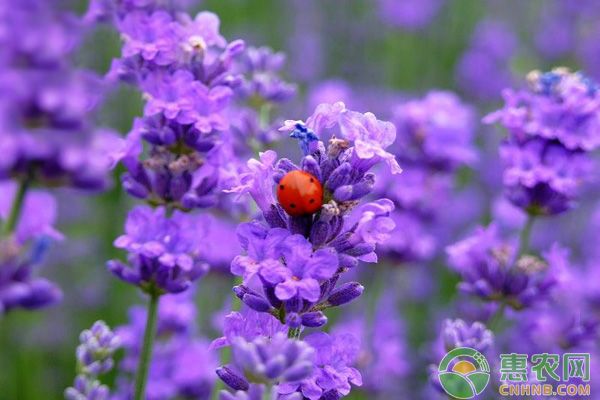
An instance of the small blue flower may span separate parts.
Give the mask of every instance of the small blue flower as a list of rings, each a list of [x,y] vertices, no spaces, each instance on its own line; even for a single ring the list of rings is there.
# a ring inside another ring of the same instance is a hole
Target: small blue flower
[[[294,126],[294,130],[290,133],[290,137],[300,140],[300,146],[305,156],[311,153],[310,144],[319,140],[318,136],[302,122],[297,122]]]

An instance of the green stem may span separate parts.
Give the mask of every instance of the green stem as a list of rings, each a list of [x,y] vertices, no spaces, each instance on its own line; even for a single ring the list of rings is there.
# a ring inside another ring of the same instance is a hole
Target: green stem
[[[4,223],[2,227],[2,235],[7,236],[14,232],[18,223],[19,218],[21,214],[23,208],[25,196],[30,184],[30,180],[27,178],[20,182],[19,186],[12,203],[9,215],[7,219]]]
[[[528,215],[527,219],[523,228],[520,234],[519,241],[519,250],[517,254],[517,257],[525,253],[529,250],[529,245],[532,229],[536,218],[532,215]]]
[[[146,325],[145,329],[143,346],[138,365],[135,384],[135,400],[145,400],[145,390],[152,352],[153,345],[156,333],[157,315],[159,299],[160,295],[151,290],[150,295]]]
[[[506,308],[506,304],[505,302],[501,302],[493,316],[491,317],[489,322],[488,327],[492,332],[497,333],[497,331],[503,319]]]
[[[261,106],[259,110],[259,128],[262,129],[267,129],[270,123],[271,104],[267,102],[262,105]]]
[[[262,400],[272,400],[271,393],[272,388],[269,386],[271,385],[264,385],[264,391],[262,396]]]

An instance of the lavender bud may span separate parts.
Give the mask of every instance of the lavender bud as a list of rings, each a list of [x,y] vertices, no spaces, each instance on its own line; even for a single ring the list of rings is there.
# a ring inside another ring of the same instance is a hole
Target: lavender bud
[[[365,288],[357,282],[350,282],[345,284],[344,284],[332,292],[327,301],[333,306],[339,306],[351,302],[362,294]]]
[[[302,315],[302,324],[307,327],[318,327],[322,326],[326,324],[328,319],[321,311],[316,312],[312,312],[306,313]]]
[[[259,312],[267,312],[271,307],[270,303],[264,298],[260,296],[255,294],[248,293],[243,295],[241,299],[246,305],[255,310]]]
[[[229,367],[224,366],[217,369],[216,372],[219,377],[223,382],[234,390],[238,390],[247,391],[249,388],[249,383],[242,377],[238,375],[233,371]]]
[[[346,253],[352,256],[356,257],[371,253],[375,250],[376,246],[375,244],[369,243],[362,243],[358,245],[347,251]]]
[[[320,181],[322,180],[320,167],[316,160],[311,156],[307,156],[303,158],[302,163],[302,169],[307,172],[314,176]]]
[[[336,201],[341,202],[347,201],[352,199],[353,191],[353,185],[342,185],[344,186],[339,186],[335,191],[333,196]]]

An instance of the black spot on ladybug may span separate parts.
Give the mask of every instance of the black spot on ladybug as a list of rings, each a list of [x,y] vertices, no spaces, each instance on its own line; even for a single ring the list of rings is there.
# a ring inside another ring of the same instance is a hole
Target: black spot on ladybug
[[[282,191],[284,189],[284,185],[280,185],[279,187]]]
[[[291,208],[295,208],[297,206],[293,203],[291,203],[290,206]]]
[[[314,197],[313,199],[312,197],[309,201],[310,204],[314,203],[315,201]]]
[[[313,183],[314,181],[314,179],[312,178],[310,178],[310,182]]]

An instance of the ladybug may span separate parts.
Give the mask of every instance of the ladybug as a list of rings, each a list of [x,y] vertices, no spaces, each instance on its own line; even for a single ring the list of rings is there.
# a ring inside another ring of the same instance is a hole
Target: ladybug
[[[321,184],[318,179],[311,174],[300,170],[295,170],[286,174],[280,181],[277,188],[277,197],[279,202],[288,215],[295,217],[316,213],[321,207],[323,202],[323,189]]]

